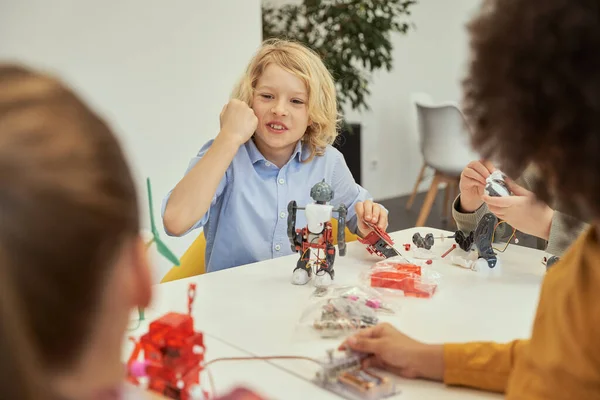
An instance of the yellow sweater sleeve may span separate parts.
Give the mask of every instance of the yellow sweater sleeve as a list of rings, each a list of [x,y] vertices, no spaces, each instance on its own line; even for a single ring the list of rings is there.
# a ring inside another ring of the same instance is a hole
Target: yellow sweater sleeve
[[[444,359],[445,365],[444,382],[449,385],[456,385],[473,387],[478,389],[496,392],[505,392],[509,376],[514,366],[516,359],[528,341],[515,340],[509,343],[503,344],[488,342],[475,342],[463,344],[444,344]]]
[[[445,383],[453,385],[463,385],[490,391],[505,392],[507,399],[549,400],[556,399],[600,399],[600,267],[600,246],[594,229],[590,229],[578,239],[562,260],[549,271],[543,284],[531,339],[527,341],[514,341],[507,344],[485,343],[450,344],[444,346]]]

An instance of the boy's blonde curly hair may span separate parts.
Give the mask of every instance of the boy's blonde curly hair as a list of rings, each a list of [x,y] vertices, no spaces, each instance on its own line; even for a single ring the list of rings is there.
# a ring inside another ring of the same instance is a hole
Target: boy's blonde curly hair
[[[315,155],[323,155],[326,147],[334,142],[337,136],[339,120],[334,80],[320,58],[315,52],[301,44],[292,41],[279,39],[270,39],[263,42],[261,46],[250,62],[245,73],[234,89],[231,97],[245,102],[251,107],[255,87],[262,73],[269,64],[273,63],[300,78],[304,83],[308,92],[308,110],[309,118],[312,123],[307,129],[302,139],[308,146],[310,150],[310,157],[306,158],[305,162],[312,160]]]

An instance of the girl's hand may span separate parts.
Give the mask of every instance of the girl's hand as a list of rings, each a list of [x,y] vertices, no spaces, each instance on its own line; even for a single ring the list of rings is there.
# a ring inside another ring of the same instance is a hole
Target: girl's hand
[[[358,220],[358,227],[359,233],[364,237],[373,230],[364,221],[377,226],[382,230],[386,230],[388,225],[388,212],[380,205],[369,200],[356,203],[355,208]]]
[[[439,345],[430,345],[419,342],[403,334],[386,322],[373,327],[362,330],[357,334],[349,338],[340,346],[339,350],[349,349],[371,355],[365,360],[366,367],[382,368],[405,378],[421,378],[439,381],[443,380],[444,367],[443,354],[443,347]]]
[[[548,240],[550,233],[554,210],[546,204],[540,201],[535,197],[534,193],[522,187],[511,180],[507,178],[506,182],[513,195],[506,197],[491,197],[484,194],[483,199],[491,212],[514,228],[524,233]]]
[[[486,183],[486,178],[496,169],[490,162],[472,161],[467,166],[461,173],[459,185],[460,193],[460,208],[462,212],[471,213],[477,210],[483,203],[482,196],[483,196]]]
[[[236,99],[232,99],[229,103],[225,105],[220,115],[220,124],[221,130],[218,136],[230,139],[239,147],[248,141],[256,131],[258,120],[254,112],[246,103]]]

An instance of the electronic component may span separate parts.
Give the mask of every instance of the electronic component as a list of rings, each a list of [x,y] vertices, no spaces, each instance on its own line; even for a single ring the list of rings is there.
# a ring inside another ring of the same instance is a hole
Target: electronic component
[[[348,298],[335,298],[327,301],[323,307],[319,318],[313,322],[313,327],[319,332],[321,337],[326,338],[333,338],[356,331],[363,328],[376,325],[378,322],[378,318],[373,308],[361,302]]]
[[[401,393],[395,384],[389,377],[375,373],[374,371],[363,368],[362,364],[367,355],[354,352],[349,350],[345,352],[339,352],[337,357],[333,350],[328,350],[328,357],[323,363],[323,367],[321,371],[317,372],[314,382],[318,385],[337,394],[346,399],[353,400],[377,400],[386,398]]]

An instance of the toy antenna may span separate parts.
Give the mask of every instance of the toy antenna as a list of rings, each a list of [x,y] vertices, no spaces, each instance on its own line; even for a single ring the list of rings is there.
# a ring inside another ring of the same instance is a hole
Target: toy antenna
[[[158,235],[158,231],[156,227],[153,212],[153,200],[151,186],[150,178],[146,178],[147,186],[147,192],[149,204],[149,211],[150,217],[151,229],[153,236],[153,241]]]
[[[158,251],[161,255],[171,262],[176,266],[180,266],[180,261],[176,255],[168,248],[164,242],[160,239],[158,230],[156,226],[154,217],[153,212],[153,202],[151,186],[150,178],[147,178],[147,189],[149,205],[149,210],[151,227],[152,237],[151,241],[147,245],[148,248],[152,243],[155,243]]]

